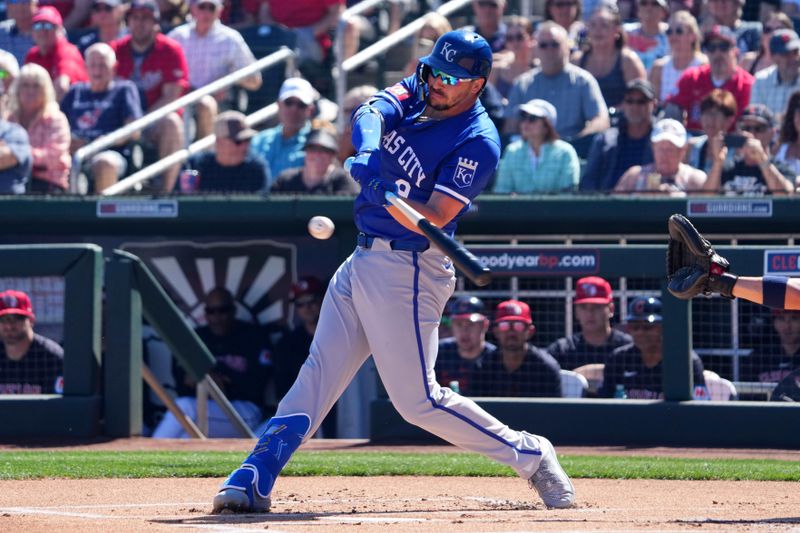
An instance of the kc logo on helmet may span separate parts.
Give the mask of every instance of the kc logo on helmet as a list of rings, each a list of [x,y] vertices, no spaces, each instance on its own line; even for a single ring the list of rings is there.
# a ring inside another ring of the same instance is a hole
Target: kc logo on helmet
[[[455,55],[457,51],[451,48],[451,43],[445,42],[440,53],[440,54],[444,56],[447,61],[452,63],[454,59],[454,55]]]
[[[459,157],[459,162],[455,170],[453,181],[459,188],[464,188],[468,187],[472,184],[478,164],[479,162]]]

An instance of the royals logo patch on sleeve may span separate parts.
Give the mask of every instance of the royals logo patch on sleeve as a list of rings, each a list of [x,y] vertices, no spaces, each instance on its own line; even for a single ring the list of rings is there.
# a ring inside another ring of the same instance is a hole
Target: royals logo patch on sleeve
[[[410,95],[407,89],[403,85],[399,84],[396,84],[386,89],[386,91],[390,93],[396,97],[400,101],[407,99]]]
[[[460,188],[470,187],[474,179],[478,163],[477,161],[473,161],[465,158],[459,157],[459,161],[454,173],[453,180],[454,184]]]

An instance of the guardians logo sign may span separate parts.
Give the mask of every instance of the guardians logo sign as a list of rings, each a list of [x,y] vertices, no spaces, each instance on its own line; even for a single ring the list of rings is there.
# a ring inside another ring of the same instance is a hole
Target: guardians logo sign
[[[204,325],[204,298],[214,287],[223,287],[229,290],[235,298],[238,319],[259,324],[287,323],[289,308],[287,296],[291,285],[297,276],[296,269],[296,245],[266,240],[250,241],[201,243],[190,242],[126,243],[121,248],[140,257],[152,272],[176,304],[195,325]]]

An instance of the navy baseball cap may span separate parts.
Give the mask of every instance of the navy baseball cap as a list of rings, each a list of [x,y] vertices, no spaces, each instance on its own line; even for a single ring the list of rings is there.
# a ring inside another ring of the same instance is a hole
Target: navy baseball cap
[[[769,42],[769,49],[772,54],[786,54],[792,51],[800,49],[800,38],[796,32],[788,29],[782,29],[774,32]]]
[[[637,322],[658,323],[662,322],[662,303],[660,299],[652,297],[636,297],[629,304],[626,322]]]
[[[451,302],[448,311],[449,319],[465,319],[474,322],[479,322],[486,319],[485,310],[485,306],[482,300],[474,296],[460,296]]]
[[[436,42],[432,51],[429,55],[420,58],[421,63],[431,68],[439,70],[449,75],[462,79],[468,79],[487,78],[491,71],[493,57],[491,47],[483,37],[473,31],[455,30],[443,34]]]

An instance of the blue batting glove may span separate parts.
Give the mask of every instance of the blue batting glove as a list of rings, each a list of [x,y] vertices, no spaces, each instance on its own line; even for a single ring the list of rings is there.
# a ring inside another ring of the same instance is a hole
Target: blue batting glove
[[[351,161],[348,170],[355,181],[361,184],[368,182],[372,178],[380,175],[380,155],[379,151],[373,151],[371,152],[359,152]]]
[[[388,191],[398,194],[398,188],[396,183],[390,182],[382,178],[374,177],[363,183],[361,189],[361,193],[369,203],[384,206],[390,205],[390,204],[384,195]]]

